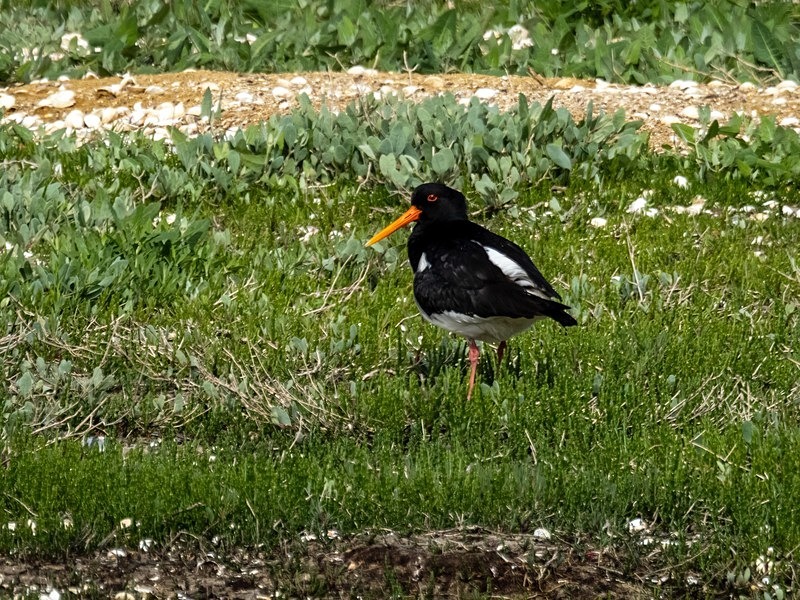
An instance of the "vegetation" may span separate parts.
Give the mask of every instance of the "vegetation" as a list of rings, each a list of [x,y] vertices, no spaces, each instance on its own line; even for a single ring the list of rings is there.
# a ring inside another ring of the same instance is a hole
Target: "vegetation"
[[[87,1],[1,0],[0,5],[0,80],[25,81],[40,77],[79,76],[89,70],[105,75],[127,71],[161,71],[197,67],[242,71],[337,70],[359,64],[386,70],[416,69],[422,72],[458,71],[527,74],[529,69],[546,76],[574,76],[637,83],[670,81],[677,78],[707,78],[749,80],[798,77],[800,60],[796,52],[800,8],[796,3],[775,1],[753,3],[649,0],[642,2],[601,1],[579,3],[567,8],[556,0],[533,3],[517,0],[488,7],[480,2],[368,2],[364,0],[308,0],[271,2],[219,0],[198,3],[187,0]]]
[[[651,153],[638,123],[589,110],[580,123],[566,112],[524,101],[508,113],[442,96],[419,103],[367,100],[336,114],[302,105],[295,112],[230,135],[212,133],[190,138],[175,130],[167,142],[116,132],[81,143],[64,132],[37,135],[17,125],[0,124],[0,553],[17,557],[66,556],[93,550],[112,539],[125,546],[147,538],[161,545],[183,533],[225,549],[297,539],[303,532],[349,534],[380,528],[412,532],[472,523],[507,532],[543,526],[567,538],[585,536],[604,544],[625,545],[633,562],[663,542],[665,567],[677,581],[698,573],[706,590],[779,599],[798,584],[794,566],[800,541],[800,476],[795,466],[800,447],[800,210],[797,199],[800,138],[770,119],[674,127],[690,151]],[[253,2],[237,13],[231,3],[145,2],[67,2],[0,5],[0,75],[18,82],[45,75],[205,66],[240,69],[332,68],[358,62],[385,68],[535,71],[660,82],[690,72],[704,76],[795,75],[796,4],[590,3],[566,14],[557,3],[511,4],[484,18],[481,6],[308,1],[284,6]],[[418,318],[401,234],[367,249],[363,242],[402,210],[414,184],[443,179],[468,193],[474,218],[520,243],[559,290],[581,325],[567,332],[548,322],[512,340],[508,363],[498,367],[485,351],[476,396],[465,402],[465,345]],[[483,40],[487,28],[526,25],[536,45],[512,51],[510,37]],[[66,31],[82,33],[93,49],[56,50]],[[636,517],[647,523],[647,538],[630,530]],[[202,104],[213,121],[211,97]]]

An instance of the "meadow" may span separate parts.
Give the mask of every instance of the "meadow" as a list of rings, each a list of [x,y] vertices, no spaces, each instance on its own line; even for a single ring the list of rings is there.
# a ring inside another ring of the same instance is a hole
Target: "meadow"
[[[0,397],[0,553],[15,561],[55,560],[115,548],[201,544],[223,557],[245,548],[271,549],[304,537],[339,539],[387,529],[402,535],[475,526],[509,535],[543,528],[564,547],[614,548],[621,557],[619,579],[635,579],[644,597],[784,597],[796,588],[800,524],[800,262],[800,137],[771,118],[675,127],[686,150],[653,149],[630,116],[590,114],[578,122],[565,111],[523,101],[508,113],[444,96],[416,104],[401,100],[369,101],[336,114],[307,107],[231,135],[221,131],[156,141],[136,133],[110,133],[81,143],[64,132],[42,134],[8,123],[0,124]],[[580,325],[567,331],[548,321],[511,340],[509,361],[498,368],[486,351],[473,399],[466,402],[466,344],[423,322],[414,304],[402,232],[368,249],[364,242],[405,209],[414,184],[439,179],[465,190],[473,219],[522,245],[560,293]],[[120,64],[100,56],[34,60],[6,54],[0,66],[8,80],[104,65],[111,71],[163,55],[139,17],[161,6],[159,24],[182,18],[187,4],[125,3],[137,50],[106,49]],[[428,50],[449,68],[492,69],[477,45],[461,52],[433,39]],[[33,5],[30,11],[62,10],[65,24],[111,22],[106,4]],[[270,593],[325,595],[337,591],[297,578],[304,566],[293,565]],[[450,11],[407,4],[408,21],[446,32]],[[770,58],[724,63],[730,77],[765,76],[759,69],[734,73],[732,64],[793,67],[775,41]],[[577,21],[593,31],[639,22],[621,9]],[[272,19],[252,11],[210,24],[231,29],[217,38],[197,25],[202,35],[223,45],[240,24]],[[359,48],[380,13],[363,8],[346,48]],[[326,68],[324,51],[315,63],[234,63],[233,68]],[[426,595],[389,578],[379,595]],[[311,3],[335,11],[356,10],[349,3]],[[189,66],[199,53],[187,51],[178,66]],[[486,581],[469,593],[490,597]],[[749,10],[780,10],[769,2]]]

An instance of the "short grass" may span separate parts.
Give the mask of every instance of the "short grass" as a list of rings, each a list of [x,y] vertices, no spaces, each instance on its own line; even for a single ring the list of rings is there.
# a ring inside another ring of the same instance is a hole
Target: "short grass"
[[[133,544],[145,537],[163,544],[181,531],[226,546],[276,543],[306,531],[352,533],[382,527],[406,531],[474,524],[511,531],[536,527],[638,547],[626,529],[631,518],[642,517],[655,538],[678,541],[668,559],[674,572],[699,571],[711,585],[721,585],[729,572],[742,572],[771,546],[779,565],[796,561],[800,535],[800,426],[800,314],[799,219],[781,215],[780,204],[797,202],[792,189],[762,190],[712,177],[683,190],[673,184],[674,160],[643,156],[640,168],[597,182],[574,180],[565,188],[551,189],[545,180],[524,191],[514,205],[496,213],[475,208],[474,218],[523,245],[573,310],[581,325],[566,331],[549,321],[512,340],[509,362],[498,369],[486,346],[476,395],[467,403],[465,344],[422,321],[414,306],[402,232],[370,250],[362,242],[405,208],[406,200],[375,186],[344,183],[296,190],[260,182],[212,200],[202,193],[168,195],[131,177],[92,181],[55,151],[52,165],[7,161],[4,199],[7,240],[29,240],[0,254],[4,405],[0,489],[0,549],[11,554],[54,555],[87,551],[113,539]],[[658,216],[626,213],[627,205],[647,189]],[[668,210],[701,194],[709,212],[692,217]],[[595,215],[608,219],[603,229],[588,225]],[[791,572],[778,570],[776,581],[791,584]],[[135,156],[136,140],[124,151]]]

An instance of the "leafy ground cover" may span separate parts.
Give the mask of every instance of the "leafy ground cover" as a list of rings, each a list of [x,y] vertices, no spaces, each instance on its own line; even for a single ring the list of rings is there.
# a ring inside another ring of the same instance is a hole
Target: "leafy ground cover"
[[[309,109],[227,138],[175,134],[171,143],[116,133],[81,145],[61,132],[37,139],[16,124],[0,127],[3,248],[0,252],[3,385],[0,549],[20,562],[130,548],[168,554],[178,539],[247,566],[238,549],[249,548],[281,567],[261,584],[312,595],[364,589],[373,595],[423,593],[404,566],[387,562],[364,531],[420,532],[478,525],[521,547],[512,555],[546,587],[570,565],[592,565],[612,547],[615,560],[594,573],[649,594],[712,596],[721,593],[782,597],[796,584],[800,483],[793,459],[800,448],[800,358],[797,354],[800,228],[796,192],[797,135],[770,122],[677,130],[692,147],[688,155],[651,154],[635,126],[621,118],[595,117],[580,122],[544,106],[523,106],[505,115],[439,98],[418,106],[395,103],[366,121],[356,112],[317,115]],[[468,190],[474,218],[522,244],[572,307],[581,326],[566,333],[550,323],[514,340],[508,365],[482,362],[480,391],[466,403],[464,344],[423,323],[416,313],[401,238],[365,250],[362,242],[406,205],[401,192],[421,180],[443,176]],[[293,545],[312,536],[353,560],[327,563],[289,562]],[[466,569],[465,591],[488,595],[496,573]],[[365,564],[381,573],[364,588],[346,577]],[[322,152],[332,138],[346,145],[347,164]],[[430,114],[446,113],[448,128],[431,130]],[[433,592],[446,561],[428,568]],[[549,551],[539,527],[560,541]],[[483,144],[509,159],[492,163]],[[490,185],[515,192],[507,199],[492,192]],[[431,159],[443,148],[450,148],[451,160]],[[356,540],[357,555],[335,540]],[[475,564],[495,564],[485,552]]]
[[[228,0],[214,0],[200,4],[188,1],[144,0],[133,2],[63,0],[59,2],[3,0],[0,4],[0,80],[27,81],[40,77],[79,76],[90,70],[100,74],[114,74],[128,70],[151,72],[196,67],[237,71],[337,70],[358,64],[396,72],[405,67],[427,73],[455,71],[527,74],[529,68],[545,76],[571,76],[632,83],[663,82],[690,77],[742,80],[797,77],[800,63],[794,42],[798,37],[798,5],[787,2],[622,2],[615,0],[577,4],[567,9],[555,0],[534,3],[515,1],[488,7],[479,2],[383,2],[316,0],[241,3]]]

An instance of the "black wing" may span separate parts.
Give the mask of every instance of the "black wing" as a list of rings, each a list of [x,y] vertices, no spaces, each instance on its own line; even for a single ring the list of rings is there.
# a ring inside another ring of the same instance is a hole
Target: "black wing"
[[[409,240],[409,256],[413,265],[418,265],[423,252],[428,266],[415,274],[414,287],[415,297],[421,308],[429,315],[449,311],[485,317],[534,318],[544,316],[552,318],[566,326],[576,324],[574,319],[564,311],[570,308],[551,298],[560,298],[521,249],[511,242],[481,228],[483,240],[457,235],[446,236],[438,240]],[[540,295],[514,282],[496,265],[490,260],[482,242],[502,252],[525,269],[531,279],[544,294]]]

